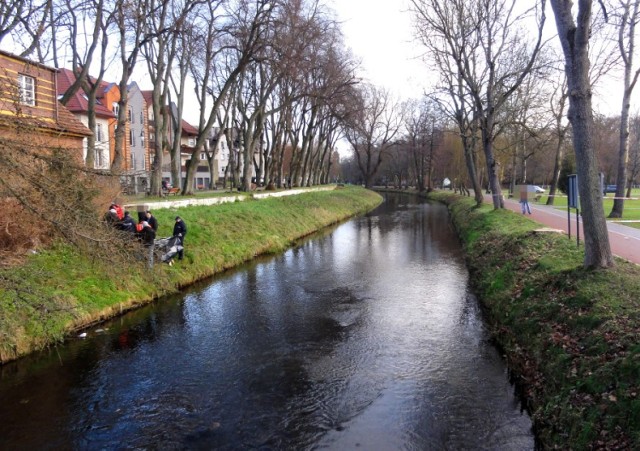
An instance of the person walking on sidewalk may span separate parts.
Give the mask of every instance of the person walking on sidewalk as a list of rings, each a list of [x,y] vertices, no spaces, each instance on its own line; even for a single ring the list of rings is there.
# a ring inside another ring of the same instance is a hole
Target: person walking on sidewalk
[[[531,211],[530,206],[528,200],[528,193],[526,184],[521,186],[520,195],[520,201],[522,214],[529,213],[527,214],[531,215]]]

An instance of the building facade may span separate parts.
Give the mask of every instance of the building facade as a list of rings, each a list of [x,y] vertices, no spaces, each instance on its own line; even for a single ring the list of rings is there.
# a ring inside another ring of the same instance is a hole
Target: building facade
[[[0,50],[0,137],[8,147],[13,143],[34,148],[38,151],[46,151],[46,149],[66,149],[80,162],[83,157],[83,140],[92,134],[74,115],[57,100],[57,70]]]

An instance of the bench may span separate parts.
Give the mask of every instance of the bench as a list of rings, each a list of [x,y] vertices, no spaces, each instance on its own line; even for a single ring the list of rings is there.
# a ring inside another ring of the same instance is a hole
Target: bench
[[[167,195],[174,195],[174,196],[179,194],[180,192],[180,188],[172,187],[173,188],[169,188],[166,192]]]

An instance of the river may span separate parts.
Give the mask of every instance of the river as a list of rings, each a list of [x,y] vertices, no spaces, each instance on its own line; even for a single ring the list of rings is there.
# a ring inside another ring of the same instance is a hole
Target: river
[[[471,449],[518,450],[535,449],[531,423],[510,383],[504,361],[489,340],[477,300],[470,290],[462,252],[444,206],[425,202],[408,195],[385,195],[385,202],[373,212],[319,233],[280,255],[264,257],[102,325],[89,329],[85,339],[71,339],[64,345],[0,367],[0,449],[165,449],[278,450],[282,449],[451,450]]]

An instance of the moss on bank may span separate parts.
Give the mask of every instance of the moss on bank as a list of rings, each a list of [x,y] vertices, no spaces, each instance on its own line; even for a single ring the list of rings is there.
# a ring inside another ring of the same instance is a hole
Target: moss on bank
[[[465,248],[474,287],[485,308],[493,335],[503,349],[509,364],[524,391],[540,442],[545,449],[640,449],[640,267],[618,259],[614,269],[590,271],[582,268],[583,250],[563,234],[535,232],[540,226],[529,219],[505,210],[494,210],[488,206],[477,208],[472,199],[444,193],[433,193],[428,196],[447,203]]]
[[[95,261],[70,246],[59,244],[29,258],[26,264],[0,271],[0,279],[4,288],[0,289],[0,364],[61,340],[68,333],[115,315],[163,295],[175,292],[181,287],[240,264],[260,254],[280,252],[301,238],[329,225],[372,209],[383,200],[378,194],[356,187],[350,187],[331,191],[311,192],[299,195],[248,201],[212,206],[193,206],[176,209],[158,210],[153,212],[160,225],[157,237],[171,236],[175,215],[180,214],[189,228],[185,243],[185,259],[173,266],[156,264],[152,271],[147,270],[144,259],[135,254],[129,256],[129,264],[115,265],[113,261]]]

